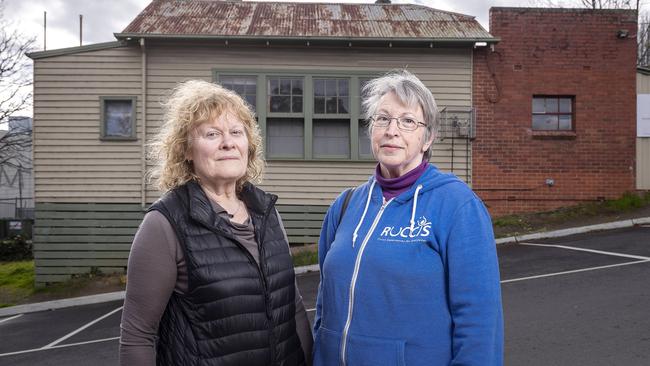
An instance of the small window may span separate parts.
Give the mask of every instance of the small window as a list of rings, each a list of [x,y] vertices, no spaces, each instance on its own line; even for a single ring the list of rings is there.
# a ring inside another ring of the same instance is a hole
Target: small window
[[[219,82],[223,87],[233,91],[240,95],[252,108],[255,112],[256,106],[257,76],[233,75],[219,75]]]
[[[101,119],[101,125],[100,138],[103,140],[136,140],[136,121],[135,117],[136,97],[100,97]]]
[[[302,78],[289,78],[277,77],[277,78],[268,78],[269,86],[269,112],[274,113],[303,113],[303,82]]]
[[[533,130],[542,131],[569,131],[573,130],[573,97],[538,96],[540,97],[533,97],[532,104],[532,126]]]

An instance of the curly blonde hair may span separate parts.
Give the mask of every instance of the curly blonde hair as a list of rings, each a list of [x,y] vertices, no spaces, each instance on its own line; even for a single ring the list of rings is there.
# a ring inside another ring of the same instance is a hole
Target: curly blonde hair
[[[198,180],[191,163],[185,158],[192,145],[191,133],[196,127],[205,122],[214,120],[225,112],[233,113],[243,124],[248,140],[248,161],[245,175],[237,181],[237,190],[241,189],[245,182],[257,183],[261,182],[264,166],[262,136],[254,114],[248,104],[237,94],[214,83],[201,80],[190,80],[181,83],[173,89],[167,101],[163,103],[165,110],[163,124],[149,146],[149,158],[153,165],[148,175],[156,182],[156,186],[163,191],[168,191],[184,184],[191,180]]]

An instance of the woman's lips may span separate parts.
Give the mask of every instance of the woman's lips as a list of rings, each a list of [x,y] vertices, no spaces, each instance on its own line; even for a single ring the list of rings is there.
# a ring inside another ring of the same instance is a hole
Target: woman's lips
[[[402,149],[402,147],[397,145],[389,144],[383,144],[379,147],[393,151],[394,150]]]

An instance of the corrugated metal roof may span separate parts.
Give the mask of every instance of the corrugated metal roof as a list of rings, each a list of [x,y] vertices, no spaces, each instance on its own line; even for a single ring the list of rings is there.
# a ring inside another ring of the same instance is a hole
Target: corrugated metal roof
[[[454,41],[495,40],[478,22],[474,17],[411,4],[343,4],[321,3],[257,2],[205,0],[154,0],[120,33],[116,34],[117,38],[150,36],[165,37],[218,37],[222,38],[357,39],[444,40]]]

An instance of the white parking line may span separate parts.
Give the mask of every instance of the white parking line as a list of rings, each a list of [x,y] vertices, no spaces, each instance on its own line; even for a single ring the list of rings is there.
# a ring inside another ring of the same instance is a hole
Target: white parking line
[[[507,283],[527,280],[568,274],[590,271],[611,268],[620,266],[624,266],[643,263],[649,263],[650,260],[639,260],[641,261],[628,262],[610,265],[600,266],[567,271],[539,275],[500,281],[503,283]]]
[[[650,260],[650,257],[640,256],[614,252],[603,251],[576,247],[560,245],[547,244],[525,243],[524,242],[516,244],[519,245],[532,246],[547,247],[558,248],[570,250],[581,251],[612,256],[643,260]]]
[[[95,343],[110,341],[119,339],[119,337],[113,337],[109,338],[82,342],[53,346],[48,348],[41,348],[31,349],[19,351],[0,354],[0,357],[28,353],[34,352],[51,350],[61,348],[76,346]]]
[[[601,266],[584,268],[582,269],[573,270],[558,272],[546,274],[531,276],[519,278],[504,280],[500,281],[501,284],[528,280],[549,277],[575,273],[591,271],[629,265],[644,263],[650,263],[650,258],[645,257],[641,257],[643,260]],[[305,310],[308,312],[312,312],[316,310],[315,308]]]
[[[122,310],[123,306],[122,306],[92,321],[70,333],[64,336],[45,346],[41,349],[46,349],[51,348],[55,346],[59,343],[71,337],[87,328],[100,321],[121,310]]]
[[[0,320],[0,324],[1,323],[17,318],[22,316],[24,314],[17,314],[19,315],[15,315],[15,316],[3,319]]]

